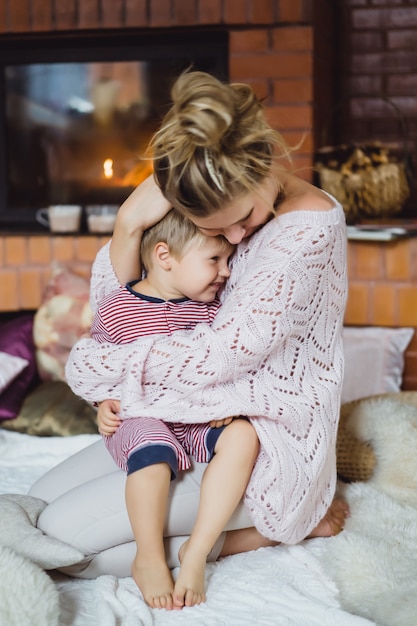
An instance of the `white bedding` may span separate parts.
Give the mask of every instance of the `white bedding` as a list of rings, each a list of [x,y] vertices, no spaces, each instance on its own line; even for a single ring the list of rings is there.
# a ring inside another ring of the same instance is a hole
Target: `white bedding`
[[[207,567],[207,602],[203,605],[174,612],[150,610],[144,602],[131,578],[119,579],[112,576],[103,576],[93,580],[71,579],[59,574],[53,576],[60,593],[60,626],[202,626],[369,626],[376,623],[343,611],[340,607],[336,586],[327,575],[320,561],[320,545],[325,539],[317,539],[297,546],[266,548],[253,552],[226,558]],[[85,435],[66,437],[41,438],[0,430],[0,493],[16,493],[25,494],[38,477],[71,454],[96,440],[97,435]]]

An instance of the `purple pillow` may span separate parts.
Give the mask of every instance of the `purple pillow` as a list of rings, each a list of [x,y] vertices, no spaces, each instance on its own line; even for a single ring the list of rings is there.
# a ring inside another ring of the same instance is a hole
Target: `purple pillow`
[[[30,362],[3,392],[0,396],[0,420],[15,418],[18,414],[22,404],[27,394],[35,385],[39,383],[39,379],[36,365],[35,350],[33,339],[33,314],[26,314],[15,318],[0,325],[0,351],[25,359]]]

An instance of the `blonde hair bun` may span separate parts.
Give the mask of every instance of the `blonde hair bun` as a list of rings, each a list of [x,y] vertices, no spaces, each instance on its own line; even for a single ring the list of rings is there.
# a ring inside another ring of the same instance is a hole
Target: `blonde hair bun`
[[[154,152],[154,171],[156,180],[166,198],[177,208],[190,216],[207,215],[218,210],[228,202],[246,191],[252,190],[269,174],[274,152],[278,145],[285,154],[286,148],[281,136],[272,129],[267,122],[260,102],[249,85],[224,83],[212,75],[198,71],[186,71],[178,77],[172,88],[172,106],[162,122],[161,128],[155,135],[151,144]]]

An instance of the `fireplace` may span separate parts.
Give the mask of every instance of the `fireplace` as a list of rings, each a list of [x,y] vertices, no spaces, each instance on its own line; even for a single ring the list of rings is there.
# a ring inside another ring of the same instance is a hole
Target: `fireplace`
[[[332,61],[334,57],[334,41],[331,28],[335,4],[333,0],[254,0],[246,2],[235,0],[108,0],[81,2],[77,0],[27,0],[23,2],[7,2],[7,12],[0,12],[0,51],[7,49],[14,54],[10,41],[58,40],[63,43],[72,38],[89,46],[99,36],[105,49],[115,36],[126,42],[131,35],[142,34],[155,40],[158,45],[163,45],[165,40],[158,35],[178,37],[185,43],[190,35],[199,43],[207,33],[206,53],[212,58],[218,35],[227,31],[228,51],[225,74],[231,81],[250,83],[263,103],[271,126],[281,131],[290,145],[301,145],[293,157],[293,165],[301,177],[311,180],[315,137],[332,105]],[[4,219],[4,196],[1,203],[0,238],[0,311],[11,312],[36,309],[42,300],[53,262],[59,262],[88,277],[91,265],[98,250],[109,238],[86,232],[62,236],[44,230],[36,232],[34,222],[11,227]],[[0,140],[0,171],[4,168],[3,134]],[[16,209],[12,212],[22,219],[28,209]],[[0,182],[0,194],[4,194],[4,178]]]
[[[131,192],[151,171],[151,156],[147,151],[148,143],[169,103],[171,86],[176,76],[187,67],[204,70],[226,80],[228,67],[228,37],[225,30],[213,31],[171,31],[80,34],[63,36],[15,37],[0,43],[0,70],[2,90],[0,118],[0,223],[10,229],[35,231],[44,228],[36,222],[36,211],[52,204],[103,205],[120,205]],[[86,227],[84,214],[82,229]]]

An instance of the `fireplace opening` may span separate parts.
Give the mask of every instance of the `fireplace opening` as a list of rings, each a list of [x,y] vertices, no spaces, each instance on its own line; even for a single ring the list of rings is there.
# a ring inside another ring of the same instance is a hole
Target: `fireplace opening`
[[[2,230],[33,231],[44,229],[36,221],[36,211],[52,204],[120,205],[129,194],[151,171],[151,162],[146,151],[149,140],[169,104],[171,84],[180,72],[189,67],[210,72],[222,79],[228,79],[228,37],[226,31],[166,31],[153,29],[149,31],[108,32],[7,38],[0,43],[0,163],[0,222]],[[82,230],[86,228],[84,216]]]

